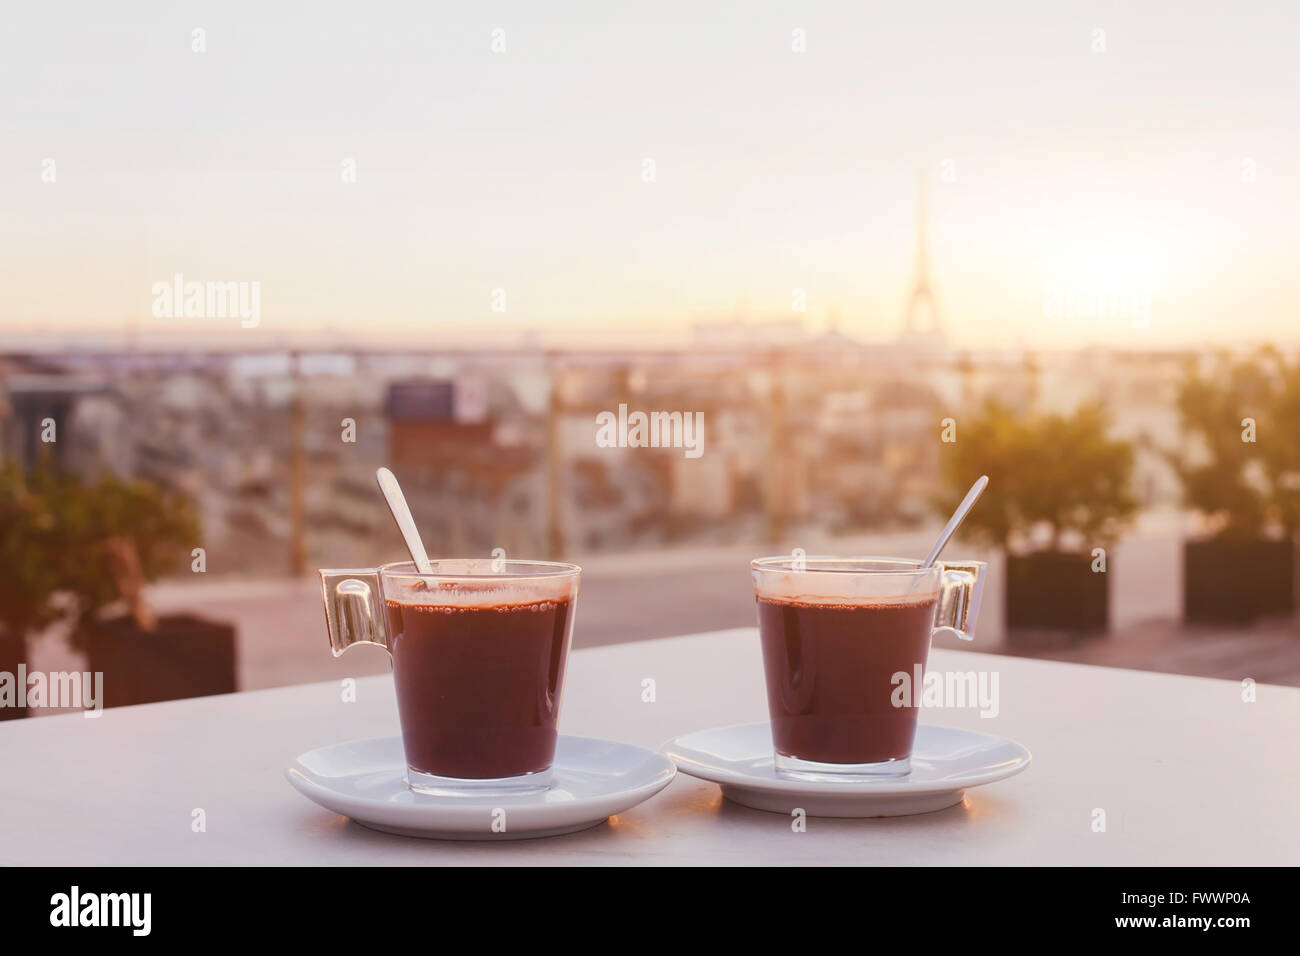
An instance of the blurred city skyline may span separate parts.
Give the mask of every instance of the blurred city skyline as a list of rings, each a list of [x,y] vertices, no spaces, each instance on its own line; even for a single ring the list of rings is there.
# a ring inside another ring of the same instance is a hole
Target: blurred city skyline
[[[0,235],[0,347],[93,345],[250,350],[316,344],[327,348],[690,344],[695,324],[729,318],[802,322],[811,333],[832,329],[869,343],[897,339],[915,276],[916,171],[928,177],[931,273],[946,335],[956,348],[1070,348],[1093,345],[1129,350],[1300,341],[1300,277],[1291,266],[1293,222],[1300,218],[1300,144],[1290,72],[1295,13],[1266,4],[1242,4],[1230,20],[1208,4],[1000,4],[976,18],[951,2],[924,14],[897,3],[854,13],[822,4],[721,7],[707,17],[684,3],[619,15],[587,3],[534,12],[518,2],[436,12],[411,3],[364,24],[352,5],[240,4],[183,10],[151,2],[126,11],[88,5],[14,10],[0,49],[9,120],[1,134],[0,189],[8,226]],[[195,281],[260,283],[261,322],[248,330],[229,318],[155,318],[152,288],[178,274]],[[1145,321],[1051,305],[1087,297],[1148,297]]]

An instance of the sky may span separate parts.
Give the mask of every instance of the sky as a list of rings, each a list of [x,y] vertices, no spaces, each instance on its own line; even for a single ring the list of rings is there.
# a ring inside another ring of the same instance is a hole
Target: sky
[[[65,343],[126,336],[255,347],[287,341],[366,346],[510,343],[522,336],[558,344],[672,341],[703,320],[795,318],[882,343],[898,335],[914,273],[918,171],[928,180],[932,277],[946,334],[959,347],[1161,347],[1299,340],[1300,94],[1294,46],[1300,6],[1278,3],[1108,3],[663,3],[626,5],[594,3],[83,3],[24,4],[9,11],[0,44],[0,346],[49,339]],[[154,316],[155,286],[180,274],[188,281],[259,283],[259,324],[248,329],[228,315]],[[1099,296],[1111,312],[1089,314]]]

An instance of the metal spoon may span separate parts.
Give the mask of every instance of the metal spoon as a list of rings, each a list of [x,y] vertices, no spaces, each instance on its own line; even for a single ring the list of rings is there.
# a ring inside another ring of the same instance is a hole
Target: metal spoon
[[[958,529],[989,483],[988,475],[982,475],[972,486],[943,529],[937,541],[920,567],[927,568],[933,566],[940,553]]]
[[[419,535],[413,518],[396,477],[389,469],[382,467],[376,471],[376,480],[398,526],[406,545],[417,568],[421,573],[428,574],[432,573],[432,567]]]

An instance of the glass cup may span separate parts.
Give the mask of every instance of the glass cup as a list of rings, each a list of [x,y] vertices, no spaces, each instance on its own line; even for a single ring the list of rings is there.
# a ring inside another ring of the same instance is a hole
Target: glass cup
[[[336,657],[356,644],[378,644],[390,653],[409,785],[416,792],[439,794],[511,794],[545,790],[549,786],[557,739],[557,723],[581,572],[577,565],[535,561],[446,559],[431,561],[432,573],[420,573],[410,561],[375,568],[320,570],[331,647]]]
[[[910,773],[922,678],[933,634],[950,633],[970,641],[981,598],[985,565],[980,562],[945,562],[923,569],[918,561],[877,557],[843,558],[784,556],[755,559],[752,566],[777,773],[790,777],[823,781],[867,780]]]

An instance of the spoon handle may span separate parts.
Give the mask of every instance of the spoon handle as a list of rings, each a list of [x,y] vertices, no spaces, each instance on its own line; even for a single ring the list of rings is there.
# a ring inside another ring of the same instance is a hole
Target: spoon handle
[[[963,522],[965,518],[987,486],[989,481],[987,475],[982,475],[972,486],[945,526],[937,541],[921,566],[927,568],[932,566],[947,543]]]
[[[396,477],[389,469],[382,467],[376,471],[376,480],[398,526],[401,534],[418,570],[426,574],[432,573],[432,568],[426,552],[419,535],[413,518]]]

